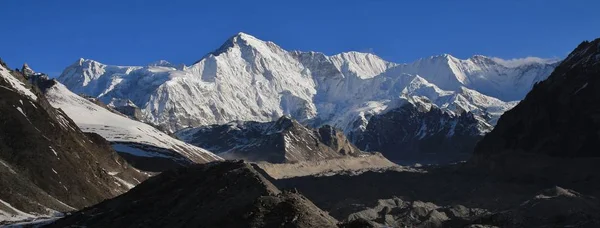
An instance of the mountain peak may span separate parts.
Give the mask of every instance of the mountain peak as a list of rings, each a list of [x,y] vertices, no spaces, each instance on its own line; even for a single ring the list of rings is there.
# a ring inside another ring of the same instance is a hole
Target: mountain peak
[[[102,64],[94,60],[90,59],[79,58],[79,59],[74,62],[71,66],[83,66],[85,64]]]
[[[246,33],[240,32],[229,38],[219,48],[212,52],[207,55],[211,55],[218,56],[221,54],[226,52],[231,48],[235,47],[236,46],[259,46],[265,43],[267,43],[266,42]],[[205,56],[201,59],[203,59],[207,56]]]
[[[148,65],[149,66],[155,66],[170,67],[174,67],[174,65],[169,62],[165,60],[160,60],[153,62]]]
[[[445,61],[458,60],[457,58],[449,54],[445,53],[442,53],[444,54],[435,55],[428,57],[430,58],[424,58],[420,60],[422,60],[426,59],[433,60],[440,60]]]
[[[442,58],[448,58],[446,59],[452,58],[456,58],[450,54],[446,53],[444,53],[439,55],[434,56],[435,59],[435,57]]]
[[[237,33],[235,36],[232,37],[240,39],[247,40],[251,39],[258,40],[257,38],[249,34],[242,32]]]
[[[34,74],[36,72],[26,63],[24,63],[22,67],[22,68],[21,72],[27,76],[30,76]]]
[[[487,56],[476,54],[478,55],[474,55],[468,59],[470,61],[481,64],[490,65],[499,64],[499,62],[494,60],[493,58]],[[503,65],[503,66],[505,65],[501,64],[499,65]]]
[[[470,58],[468,59],[477,60],[487,60],[491,59],[490,57],[478,54],[477,54],[475,55],[474,55]]]

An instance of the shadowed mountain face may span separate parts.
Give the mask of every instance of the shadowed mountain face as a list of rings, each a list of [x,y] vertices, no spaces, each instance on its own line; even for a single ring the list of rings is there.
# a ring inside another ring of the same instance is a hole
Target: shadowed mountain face
[[[505,175],[522,176],[529,174],[536,176],[544,176],[550,179],[565,182],[576,183],[580,181],[592,181],[597,174],[600,157],[600,75],[600,38],[590,42],[583,42],[558,66],[548,79],[536,85],[523,101],[502,116],[494,130],[485,136],[477,146],[470,164],[486,168]]]
[[[405,105],[382,114],[371,117],[365,131],[354,136],[357,146],[367,151],[378,151],[388,158],[394,161],[411,160],[432,163],[441,163],[465,160],[469,158],[475,145],[482,137],[482,128],[488,130],[487,126],[482,126],[473,114],[468,112],[457,115],[445,112],[433,106],[427,110],[419,103],[406,103]]]
[[[109,144],[101,137],[95,134],[84,134],[63,111],[52,108],[39,90],[30,85],[23,74],[9,71],[3,64],[0,68],[0,131],[0,202],[0,221],[24,219],[38,215],[50,215],[58,211],[66,211],[84,207],[118,195],[144,180],[146,176],[130,166],[112,150]]]
[[[216,162],[168,171],[151,178],[125,194],[92,207],[85,209],[58,221],[49,227],[79,226],[92,227],[336,227],[337,221],[321,210],[303,196],[297,193],[279,190],[246,162]]]

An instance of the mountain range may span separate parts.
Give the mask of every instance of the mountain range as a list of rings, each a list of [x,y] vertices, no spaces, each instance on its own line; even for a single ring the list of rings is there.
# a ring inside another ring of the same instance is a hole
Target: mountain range
[[[228,40],[218,49],[189,66],[171,64],[163,60],[144,66],[114,66],[87,59],[80,59],[63,71],[58,80],[74,93],[88,95],[118,109],[125,103],[139,108],[140,119],[167,132],[175,132],[186,128],[228,123],[234,121],[253,121],[264,122],[275,121],[282,116],[287,115],[303,124],[318,127],[326,124],[343,130],[352,142],[360,144],[363,150],[374,148],[371,143],[358,143],[361,139],[374,137],[370,131],[365,135],[370,119],[409,104],[419,103],[422,107],[435,107],[458,121],[463,113],[470,112],[478,122],[474,131],[469,130],[471,138],[478,138],[492,129],[500,115],[518,103],[535,83],[545,79],[557,65],[558,61],[531,58],[527,61],[510,61],[477,55],[465,60],[446,54],[425,58],[406,64],[388,62],[373,54],[354,52],[348,52],[330,56],[317,52],[288,51],[269,41],[263,41],[245,33],[239,33]],[[420,136],[412,135],[414,139],[425,139],[452,131],[452,125],[424,128],[417,131],[426,133]],[[417,120],[411,124],[426,125],[433,125]],[[433,153],[416,148],[416,153]],[[400,152],[392,151],[383,151],[385,155]],[[429,108],[420,111],[429,112]]]
[[[314,52],[285,51],[271,42],[264,42],[246,34],[238,34],[191,66],[173,65],[163,60],[144,67],[106,66],[90,60],[80,60],[55,81],[27,66],[13,71],[0,61],[0,199],[0,224],[30,225],[105,227],[186,227],[190,226],[231,227],[598,227],[600,223],[600,190],[598,140],[600,129],[599,107],[600,39],[582,42],[564,61],[554,62],[538,59],[516,62],[481,56],[460,60],[448,55],[435,56],[409,64],[388,63],[373,55],[354,52],[330,56]],[[388,160],[429,157],[468,161],[439,165],[398,166]],[[226,162],[223,158],[248,160]],[[48,221],[30,221],[41,217]]]

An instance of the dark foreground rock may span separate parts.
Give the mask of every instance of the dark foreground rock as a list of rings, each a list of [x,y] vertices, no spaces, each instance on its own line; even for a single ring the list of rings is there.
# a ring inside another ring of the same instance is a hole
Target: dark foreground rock
[[[48,227],[82,226],[89,227],[337,227],[337,221],[300,194],[293,192],[279,190],[254,169],[251,165],[243,162],[215,162],[165,172],[146,181],[127,193],[89,208],[80,211],[57,221]]]
[[[475,223],[493,224],[502,227],[587,227],[591,228],[596,227],[600,227],[600,203],[597,198],[583,195],[577,192],[559,187],[553,187],[540,192],[531,199],[524,202],[516,207],[484,217]]]
[[[295,188],[322,209],[329,211],[331,215],[343,223],[345,227],[380,227],[384,226],[397,227],[596,227],[600,226],[600,204],[597,199],[598,195],[587,195],[568,189],[518,181],[510,181],[489,176],[464,173],[459,164],[455,167],[427,168],[420,171],[405,171],[367,172],[357,176],[343,175],[300,177],[273,181],[280,188]],[[578,190],[593,192],[593,187],[579,186]]]

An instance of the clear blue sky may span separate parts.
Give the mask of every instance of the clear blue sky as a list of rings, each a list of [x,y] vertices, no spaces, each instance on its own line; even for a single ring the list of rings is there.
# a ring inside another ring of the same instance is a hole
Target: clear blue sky
[[[288,50],[312,50],[332,54],[347,51],[371,51],[387,60],[397,62],[410,62],[422,57],[445,53],[464,58],[477,54],[508,58],[532,56],[545,57],[563,57],[582,41],[600,37],[600,1],[596,0],[409,0],[369,0],[359,1],[309,0],[247,1],[117,0],[93,1],[71,0],[50,1],[42,0],[3,0],[0,6],[0,55],[12,68],[27,62],[35,69],[55,76],[80,57],[94,59],[107,64],[140,65],[162,59],[175,63],[192,63],[219,46],[229,37],[241,31],[251,34],[261,39],[273,41]]]

